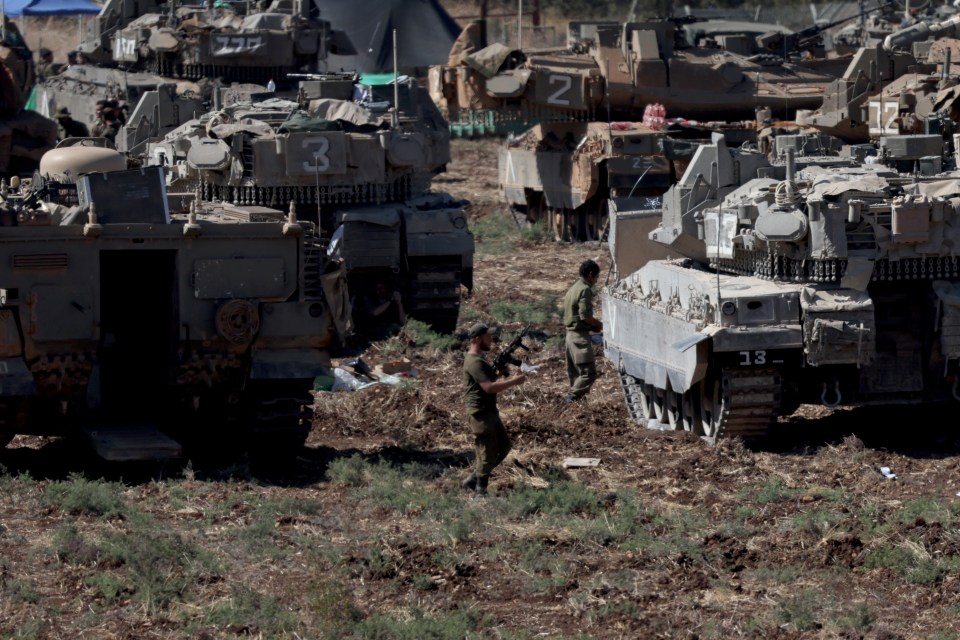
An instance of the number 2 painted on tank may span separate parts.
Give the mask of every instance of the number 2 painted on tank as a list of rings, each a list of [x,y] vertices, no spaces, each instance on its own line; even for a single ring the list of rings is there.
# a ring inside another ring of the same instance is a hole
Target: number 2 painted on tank
[[[766,351],[762,350],[756,351],[743,351],[739,352],[741,356],[740,364],[744,366],[759,365],[766,364]]]
[[[572,77],[563,75],[549,75],[548,84],[551,88],[559,83],[560,88],[548,96],[547,101],[550,104],[565,106],[571,105],[569,98],[561,98],[562,95],[569,91],[572,86]]]
[[[302,142],[302,148],[308,151],[314,146],[318,148],[310,154],[315,162],[303,161],[303,170],[307,172],[324,172],[328,170],[330,166],[330,160],[328,154],[330,143],[328,138],[324,137],[305,138]]]

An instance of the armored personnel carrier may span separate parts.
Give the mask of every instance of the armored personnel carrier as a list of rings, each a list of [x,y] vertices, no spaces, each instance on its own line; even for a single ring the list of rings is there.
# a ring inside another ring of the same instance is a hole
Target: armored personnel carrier
[[[663,144],[666,134],[637,123],[572,123],[537,125],[522,135],[508,140],[498,151],[498,179],[501,195],[528,224],[546,222],[553,231],[557,240],[598,240],[606,227],[608,207],[616,211],[659,208],[659,198],[675,180],[675,165],[664,153]]]
[[[56,144],[56,123],[34,112],[25,109],[35,79],[32,55],[22,38],[15,24],[4,16],[0,17],[3,22],[0,29],[0,179],[10,176],[29,175],[35,170],[42,155]]]
[[[345,261],[353,290],[369,289],[378,281],[402,292],[408,313],[446,332],[456,327],[461,284],[472,289],[473,241],[461,203],[444,194],[429,192],[432,176],[445,168],[450,157],[449,134],[443,118],[424,90],[409,78],[393,85],[391,77],[360,78],[352,74],[330,74],[303,81],[298,102],[277,99],[241,101],[186,123],[146,149],[144,163],[166,166],[170,192],[199,193],[202,200],[226,202],[233,205],[287,209],[293,204],[301,218],[315,220]]]
[[[793,149],[785,148],[786,163],[771,165],[760,153],[728,150],[721,140],[700,148],[680,182],[665,195],[661,223],[646,240],[667,248],[676,259],[648,261],[633,272],[620,272],[603,293],[606,355],[619,370],[629,410],[636,420],[651,427],[688,430],[708,438],[764,435],[779,416],[789,414],[801,403],[819,403],[829,406],[958,400],[960,349],[956,327],[960,322],[960,267],[954,230],[960,222],[957,179],[898,172],[899,161],[915,167],[915,158],[935,155],[940,136],[891,136],[882,140],[883,153],[864,165],[847,158],[795,158]]]
[[[767,53],[748,55],[736,53],[732,41],[726,49],[712,40],[708,46],[691,46],[675,20],[627,23],[614,29],[600,25],[585,52],[570,50],[523,53],[497,43],[476,51],[466,49],[447,65],[430,68],[431,95],[446,113],[454,131],[467,135],[516,132],[538,123],[565,121],[611,121],[636,119],[647,104],[662,104],[671,115],[712,120],[736,120],[753,118],[758,108],[770,108],[772,116],[791,120],[797,109],[813,109],[821,104],[825,87],[836,77],[785,61],[782,57]]]
[[[342,264],[330,260],[315,225],[282,211],[257,208],[255,217],[242,205],[230,209],[194,202],[184,210],[178,199],[169,200],[161,167],[126,170],[126,160],[117,151],[86,142],[82,146],[60,147],[43,156],[37,179],[0,194],[0,242],[5,258],[0,268],[0,442],[7,443],[15,433],[62,434],[85,428],[103,434],[112,429],[148,422],[168,432],[188,437],[216,434],[234,442],[247,435],[254,438],[257,451],[287,451],[302,444],[309,431],[314,377],[328,372],[328,349],[345,334],[349,305]]]

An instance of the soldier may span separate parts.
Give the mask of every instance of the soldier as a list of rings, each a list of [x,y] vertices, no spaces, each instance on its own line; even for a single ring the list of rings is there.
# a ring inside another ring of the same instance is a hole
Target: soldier
[[[103,99],[96,101],[95,105],[94,118],[91,127],[91,132],[94,137],[102,137],[106,125],[102,117],[102,112],[107,101]]]
[[[35,67],[35,71],[37,82],[42,82],[55,74],[55,70],[53,60],[53,55],[52,51],[45,47],[40,49],[39,54],[39,61]]]
[[[89,132],[87,128],[83,123],[73,120],[69,111],[66,107],[59,107],[55,113],[54,118],[58,123],[57,131],[58,141],[64,140],[68,138],[85,137],[89,137]]]
[[[501,420],[497,406],[497,394],[522,383],[527,379],[521,372],[507,379],[496,381],[496,371],[481,355],[490,350],[493,343],[499,336],[500,329],[478,322],[469,329],[468,336],[471,342],[464,361],[465,402],[467,413],[467,422],[474,436],[475,465],[474,470],[461,484],[465,489],[474,490],[479,497],[486,496],[489,477],[493,469],[504,460],[511,448],[510,439]]]
[[[105,105],[101,113],[101,117],[102,127],[98,127],[99,137],[105,138],[115,145],[116,143],[116,137],[120,129],[121,125],[116,113],[112,107]]]
[[[603,328],[602,322],[593,316],[593,286],[597,282],[600,270],[598,264],[592,260],[586,260],[579,267],[579,278],[566,293],[563,304],[564,322],[566,329],[566,360],[570,389],[566,397],[566,402],[574,402],[587,394],[597,377],[595,358],[590,331],[600,332]]]

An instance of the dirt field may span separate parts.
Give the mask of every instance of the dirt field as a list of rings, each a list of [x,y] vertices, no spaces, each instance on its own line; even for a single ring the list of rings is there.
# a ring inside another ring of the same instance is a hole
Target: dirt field
[[[562,405],[566,384],[558,320],[547,315],[587,256],[610,265],[603,248],[526,242],[497,204],[493,143],[457,140],[453,167],[437,186],[472,201],[472,225],[478,237],[476,288],[463,307],[464,322],[538,315],[528,360],[540,371],[499,401],[515,450],[495,474],[489,499],[474,502],[458,486],[470,463],[470,440],[461,421],[461,352],[411,345],[410,335],[375,345],[362,356],[370,365],[406,356],[420,373],[415,385],[376,385],[354,393],[319,394],[313,433],[294,466],[281,472],[256,473],[242,460],[148,468],[98,465],[73,441],[18,437],[0,458],[0,637],[11,638],[594,638],[960,638],[960,450],[955,413],[930,409],[825,411],[811,406],[786,420],[763,446],[728,441],[712,447],[689,435],[642,431],[628,419],[614,372],[601,360],[601,378],[584,403]],[[562,469],[561,462],[569,456],[599,458],[595,468]],[[888,466],[897,479],[885,479],[879,468]]]

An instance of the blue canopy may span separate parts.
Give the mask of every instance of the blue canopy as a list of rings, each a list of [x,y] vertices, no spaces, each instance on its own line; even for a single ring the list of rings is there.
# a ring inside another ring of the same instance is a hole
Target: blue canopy
[[[27,16],[74,15],[99,14],[101,6],[89,0],[5,0],[5,11],[7,15],[12,17]]]

